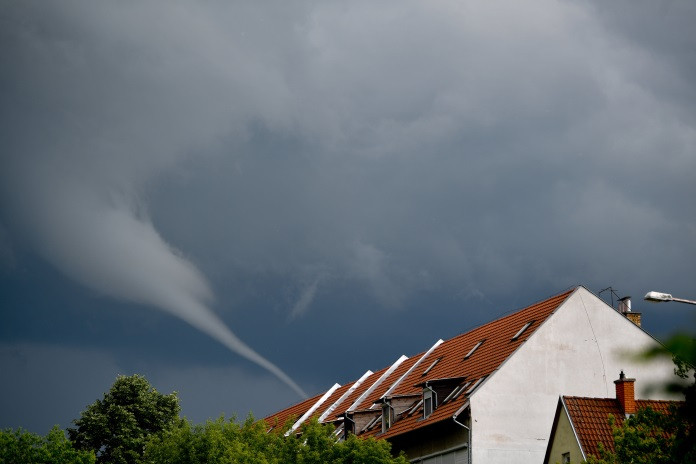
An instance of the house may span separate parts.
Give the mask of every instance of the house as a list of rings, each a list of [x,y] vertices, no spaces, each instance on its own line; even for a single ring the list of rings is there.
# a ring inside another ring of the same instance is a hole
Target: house
[[[625,418],[648,406],[656,412],[669,413],[671,407],[683,403],[678,401],[650,400],[636,400],[634,392],[635,379],[627,379],[622,370],[618,380],[615,380],[616,398],[594,398],[567,396],[561,396],[558,401],[545,457],[544,464],[565,464],[582,462],[591,455],[599,458],[599,442],[607,450],[614,451],[614,442],[609,417],[613,415],[616,426],[621,426]]]
[[[647,382],[663,381],[672,375],[673,367],[667,360],[654,360],[649,363],[638,362],[628,354],[655,346],[659,343],[644,331],[624,313],[630,313],[630,303],[624,302],[623,311],[619,313],[581,285],[445,341],[439,339],[428,349],[411,357],[401,356],[392,364],[374,372],[369,370],[357,379],[342,385],[336,384],[326,391],[266,418],[270,429],[292,420],[291,434],[312,416],[335,425],[337,438],[351,433],[363,437],[389,439],[395,452],[404,451],[412,463],[539,463],[543,461],[558,397],[562,395],[608,397],[615,373],[625,368]]]

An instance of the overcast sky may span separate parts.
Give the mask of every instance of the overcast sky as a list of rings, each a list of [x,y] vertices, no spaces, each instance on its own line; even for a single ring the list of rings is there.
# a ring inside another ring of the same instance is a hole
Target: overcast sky
[[[240,2],[130,1],[121,2],[1,0],[0,9],[0,427],[24,427],[43,435],[55,423],[65,427],[112,384],[117,374],[143,373],[161,392],[179,391],[184,414],[196,422],[226,414],[262,416],[325,389],[429,348],[434,343],[579,284],[596,293],[611,285],[620,296],[631,295],[647,330],[660,338],[679,329],[696,331],[696,312],[678,304],[648,305],[641,297],[652,289],[696,300],[696,5],[692,0],[636,1],[535,0],[531,1]]]

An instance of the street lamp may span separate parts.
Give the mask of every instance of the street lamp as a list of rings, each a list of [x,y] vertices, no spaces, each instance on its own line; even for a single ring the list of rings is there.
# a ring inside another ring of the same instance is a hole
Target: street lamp
[[[664,293],[651,291],[644,296],[644,300],[657,303],[662,302],[666,302],[673,301],[695,305],[696,305],[696,301],[678,298],[673,297],[671,294]]]

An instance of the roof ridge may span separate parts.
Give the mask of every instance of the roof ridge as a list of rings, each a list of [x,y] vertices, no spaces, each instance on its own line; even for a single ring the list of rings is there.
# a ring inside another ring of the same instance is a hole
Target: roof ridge
[[[509,311],[500,314],[497,318],[476,326],[471,326],[458,334],[444,341],[448,341],[474,331],[478,329],[500,321],[511,316],[540,304],[565,295],[568,296],[580,287],[583,287],[579,285],[553,295],[522,307],[519,307]]]

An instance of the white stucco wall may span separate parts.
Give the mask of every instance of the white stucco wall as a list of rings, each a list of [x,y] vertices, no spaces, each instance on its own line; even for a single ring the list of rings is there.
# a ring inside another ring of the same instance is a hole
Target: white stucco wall
[[[630,358],[628,352],[637,352],[655,344],[655,340],[584,288],[578,288],[534,334],[470,398],[472,417],[472,464],[494,463],[541,464],[543,460],[559,395],[599,397],[615,397],[614,381],[622,368],[628,377],[636,379],[636,394],[638,398],[648,398],[642,394],[646,385],[671,377],[674,367],[668,359],[644,363]],[[660,393],[655,392],[649,397],[655,399],[667,399]]]

